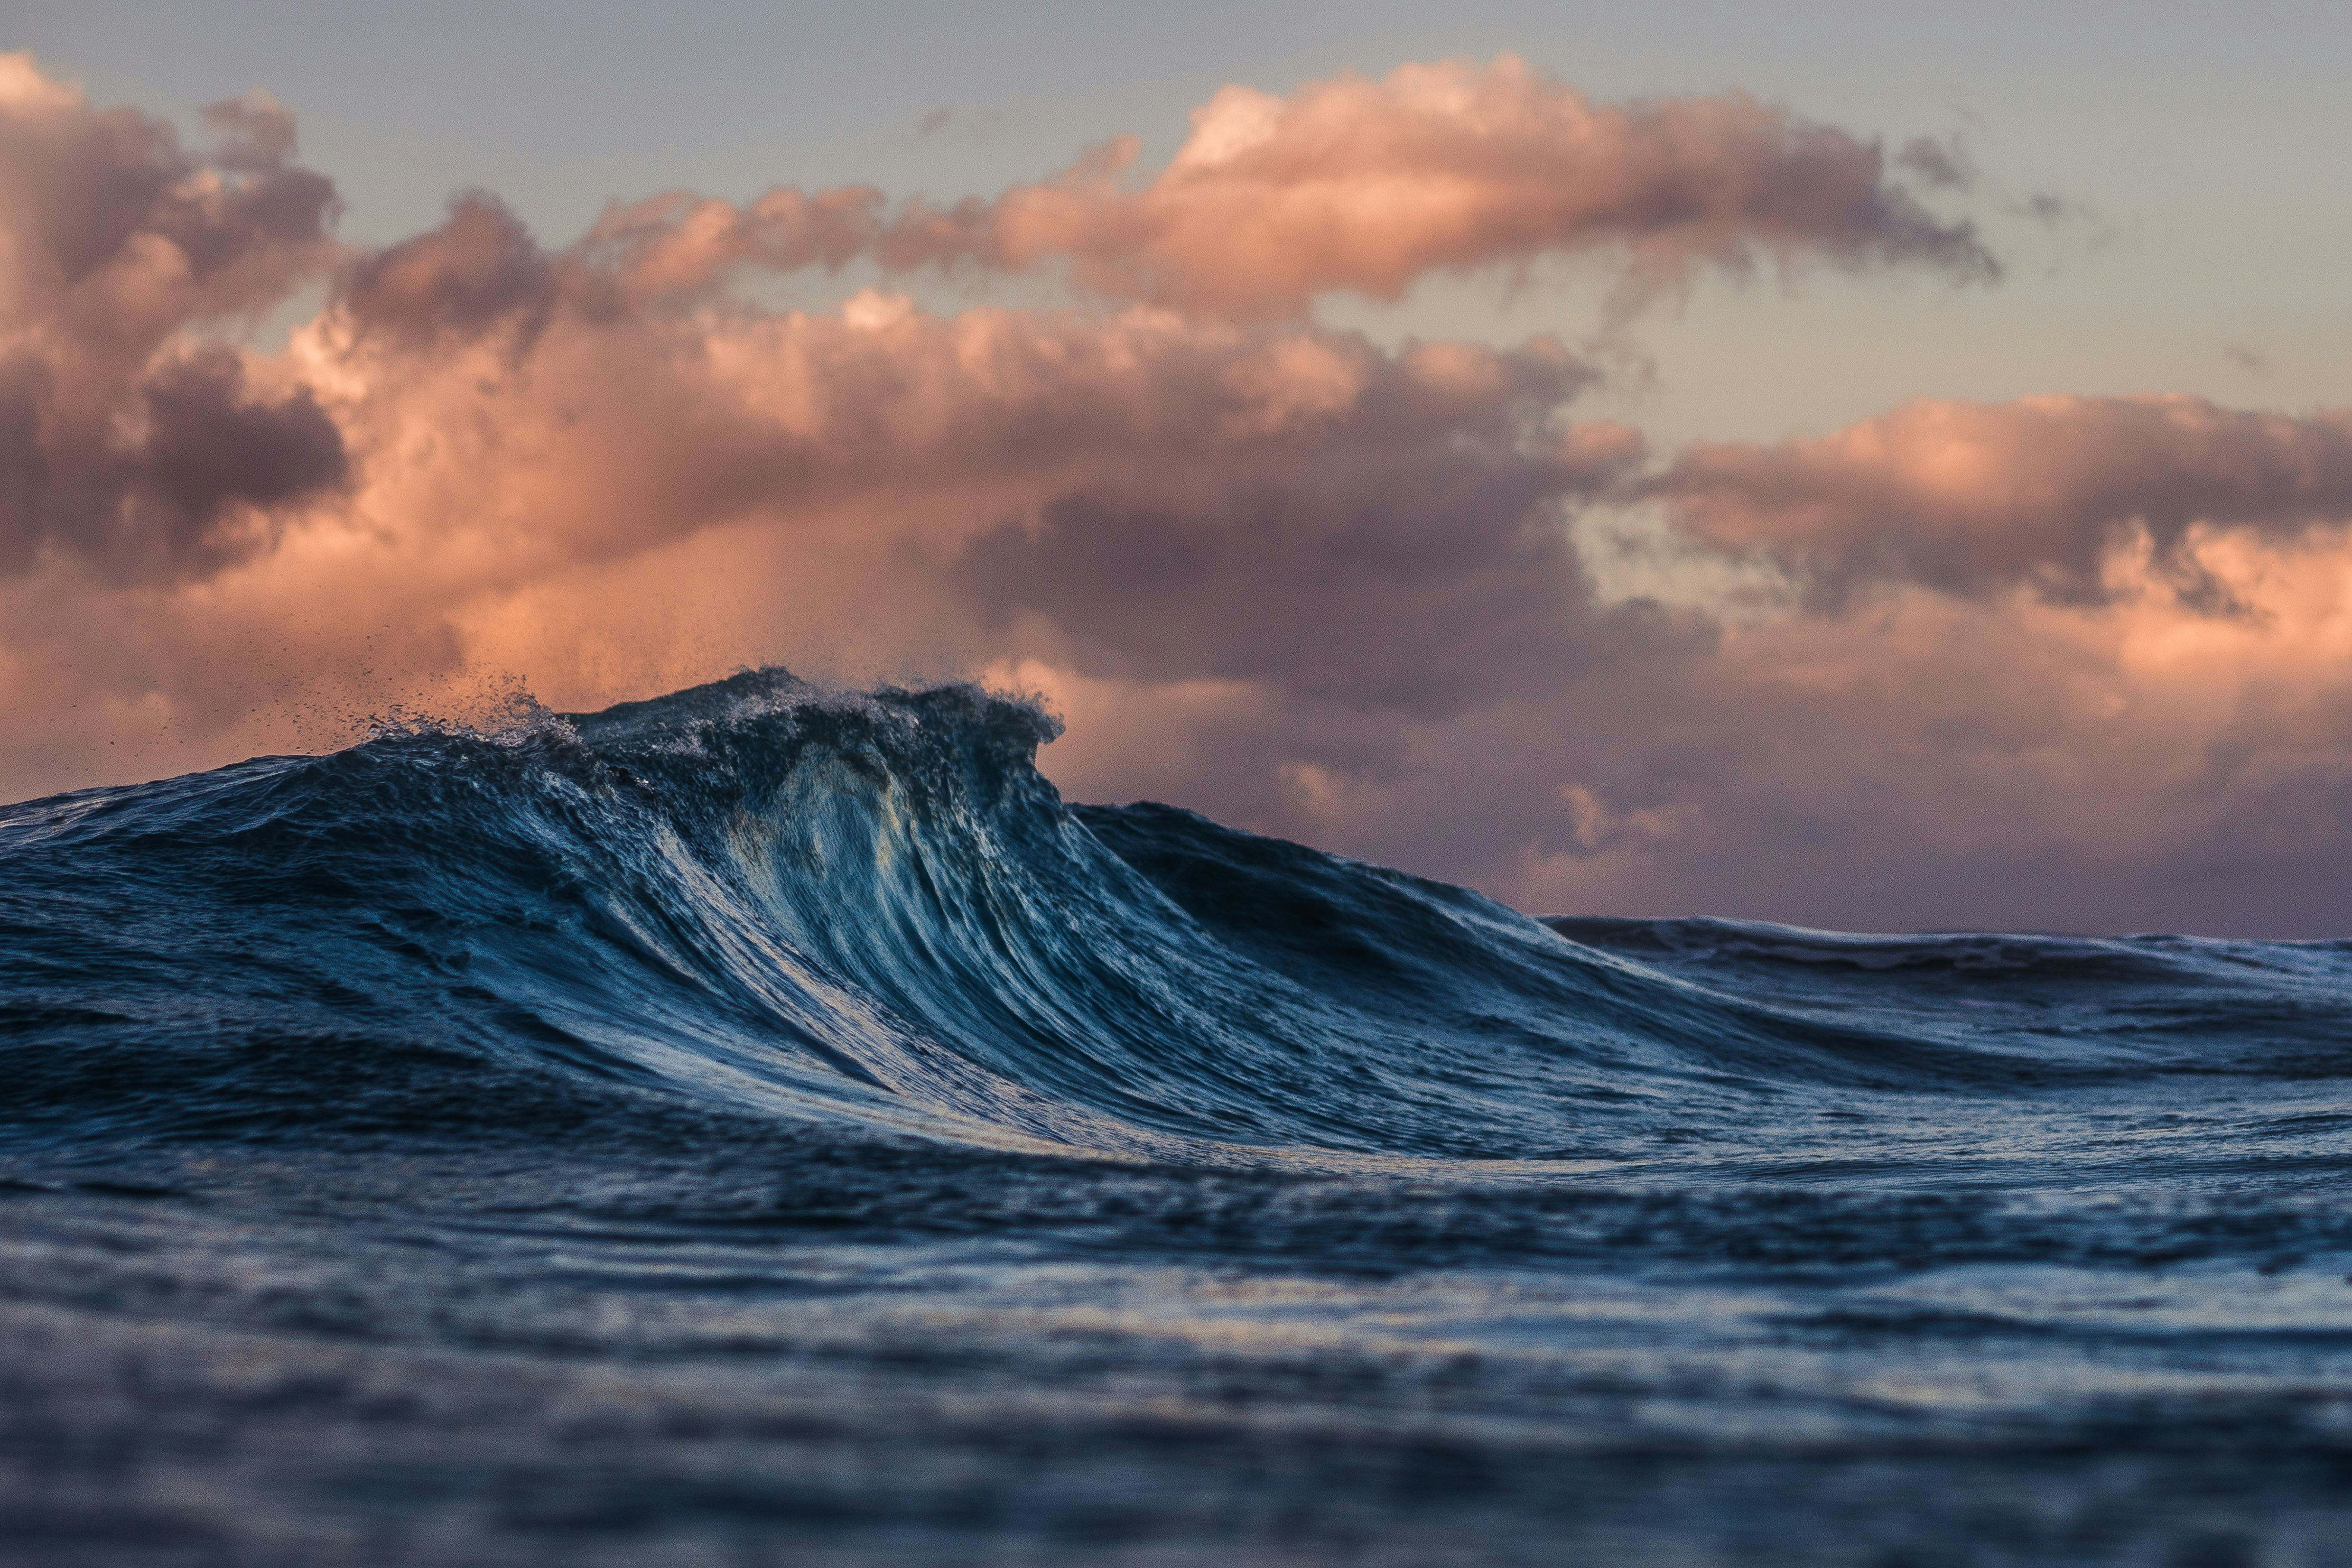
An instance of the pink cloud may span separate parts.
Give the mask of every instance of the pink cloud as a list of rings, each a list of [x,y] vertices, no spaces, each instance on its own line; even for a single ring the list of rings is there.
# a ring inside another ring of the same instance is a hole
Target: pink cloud
[[[1636,293],[1676,282],[1701,262],[1740,271],[1760,260],[1930,267],[1961,279],[1995,277],[1999,266],[1968,223],[1934,217],[1895,176],[1880,144],[1739,93],[1601,106],[1507,56],[1484,67],[1459,62],[1406,66],[1380,79],[1344,75],[1279,96],[1228,86],[1193,112],[1192,134],[1171,163],[1137,189],[1123,183],[1137,152],[1133,137],[1106,143],[1058,178],[945,206],[915,200],[886,213],[880,193],[859,185],[808,194],[781,187],[744,208],[675,193],[609,214],[593,237],[642,287],[698,287],[736,266],[837,267],[862,252],[897,271],[929,266],[1019,269],[1065,264],[1073,283],[1099,295],[1241,319],[1300,314],[1318,295],[1344,292],[1392,300],[1422,277],[1594,252],[1621,256]],[[1935,186],[1959,183],[1950,157],[1927,164],[1916,146],[1898,164]]]
[[[2201,533],[2246,530],[2282,539],[2352,521],[2352,413],[2331,411],[2299,416],[2230,409],[2187,396],[2106,398],[2043,396],[2001,404],[1919,401],[1824,437],[1777,445],[1705,444],[1687,449],[1637,493],[1664,499],[1680,530],[1715,549],[1769,560],[1811,591],[1837,599],[1867,583],[1910,582],[1959,593],[1981,593],[2022,584],[2060,598],[2098,597],[2111,557],[2128,545],[2145,546],[2160,567],[2194,575],[2190,544]]]
[[[340,434],[305,388],[262,389],[236,351],[191,338],[188,329],[263,309],[330,263],[334,188],[324,177],[293,164],[292,122],[263,99],[206,110],[224,144],[211,158],[188,152],[169,126],[129,110],[93,110],[78,91],[42,77],[25,55],[0,56],[0,212],[6,214],[0,255],[0,571],[26,571],[52,555],[74,556],[112,576],[134,578],[199,570],[264,546],[278,525],[272,508],[335,487],[346,475]]]
[[[810,193],[782,186],[742,206],[677,191],[607,210],[579,249],[586,258],[616,271],[640,294],[692,293],[724,279],[730,271],[746,265],[784,273],[818,266],[835,272],[874,246],[880,233],[883,193],[869,186],[850,186]]]

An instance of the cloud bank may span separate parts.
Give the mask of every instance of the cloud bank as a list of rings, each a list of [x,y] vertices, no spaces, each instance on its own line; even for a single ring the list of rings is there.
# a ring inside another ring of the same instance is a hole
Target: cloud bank
[[[2093,599],[2109,591],[2105,576],[2118,552],[2137,546],[2168,570],[2192,570],[2199,538],[2245,533],[2284,544],[2352,518],[2352,415],[2338,410],[2300,417],[2219,407],[2202,399],[2177,395],[2117,398],[2032,397],[2000,406],[1923,400],[1822,438],[1774,446],[1706,444],[1686,450],[1640,490],[1668,502],[1677,527],[1716,549],[1765,559],[1812,590],[1841,598],[1863,584],[1905,582],[1969,595],[2027,585],[2052,598]]]
[[[1312,318],[1323,293],[1392,294],[1427,273],[1601,251],[1641,287],[1771,256],[1989,278],[1996,269],[1966,222],[1930,217],[1873,141],[1738,96],[1602,108],[1507,59],[1212,98],[1180,155],[1148,183],[1121,183],[1112,159],[973,204],[779,190],[743,206],[676,192],[615,209],[574,243],[546,244],[489,193],[461,193],[435,229],[372,251],[336,244],[332,185],[299,165],[292,117],[259,95],[207,110],[194,147],[150,115],[103,108],[12,56],[0,70],[0,793],[10,797],[343,740],[356,716],[397,702],[456,708],[510,672],[555,706],[595,706],[773,658],[837,676],[972,674],[1047,694],[1072,721],[1045,765],[1078,799],[1162,797],[1248,825],[1478,884],[1528,908],[1738,914],[1822,923],[2340,931],[2352,852],[2352,414],[2233,410],[2179,397],[1915,404],[1809,441],[1654,452],[1637,431],[1579,413],[1597,371],[1559,341],[1380,343]],[[765,310],[727,289],[737,269],[953,265],[1067,269],[1068,307],[936,312],[870,287],[822,310]],[[1753,591],[1670,603],[1606,594],[1591,552],[1645,507],[1685,549],[1751,578]],[[239,344],[238,325],[321,283],[325,302],[278,353]],[[1933,144],[1899,161],[1926,187],[1965,193],[1969,171]]]

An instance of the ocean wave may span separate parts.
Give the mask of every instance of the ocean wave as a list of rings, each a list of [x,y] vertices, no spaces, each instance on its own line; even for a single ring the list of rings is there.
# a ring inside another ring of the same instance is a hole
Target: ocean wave
[[[1990,1092],[2172,1071],[2342,1071],[2347,956],[2340,946],[1990,936],[1863,937],[1718,921],[1534,920],[1466,890],[1239,831],[1169,806],[1067,807],[1034,763],[1059,727],[1037,705],[963,685],[834,693],[772,669],[588,716],[530,708],[493,733],[400,719],[333,756],[263,758],[186,779],[57,797],[0,812],[0,1059],[16,1091],[1,1115],[36,1140],[584,1135],[662,1105],[998,1146],[1183,1162],[1322,1157],[1522,1162],[1645,1158],[1678,1140],[1736,1144],[1759,1097],[1832,1112],[1840,1095]]]

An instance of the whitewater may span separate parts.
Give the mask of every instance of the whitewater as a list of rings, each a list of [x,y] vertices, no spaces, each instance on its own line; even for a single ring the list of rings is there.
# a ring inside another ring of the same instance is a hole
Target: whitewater
[[[593,715],[537,715],[497,732],[393,724],[351,748],[0,808],[0,1563],[17,1564],[1937,1564],[2352,1565],[2352,943],[1977,934],[1859,936],[1715,919],[1531,918],[1472,892],[1230,829],[1174,807],[1067,805],[1034,765],[1058,727],[1036,705],[963,685],[845,694],[769,670]]]

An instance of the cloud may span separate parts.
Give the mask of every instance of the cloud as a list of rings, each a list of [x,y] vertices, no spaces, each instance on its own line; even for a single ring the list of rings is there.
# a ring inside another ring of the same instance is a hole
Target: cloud
[[[213,346],[155,367],[141,385],[142,433],[83,473],[67,466],[54,451],[34,451],[26,468],[50,494],[28,511],[37,523],[47,515],[61,517],[50,538],[69,538],[105,569],[124,576],[196,573],[265,545],[272,528],[269,509],[332,489],[348,476],[340,431],[306,390],[275,402],[248,396],[243,363],[233,351]],[[242,514],[247,527],[241,532],[227,527]]]
[[[1583,246],[1619,246],[1656,273],[1780,252],[1973,269],[1963,231],[1870,218],[1888,180],[1874,147],[1737,97],[1599,110],[1518,66],[1445,67],[1211,100],[1180,159],[1131,192],[1097,170],[1059,186],[1105,223],[1035,256],[1073,265],[1100,292],[1064,308],[930,310],[870,287],[826,309],[770,310],[725,291],[736,267],[850,266],[941,214],[996,246],[1020,193],[969,210],[894,207],[865,186],[735,205],[676,193],[614,209],[577,243],[543,243],[493,195],[462,193],[434,229],[365,253],[333,246],[331,186],[295,166],[291,119],[257,98],[210,117],[214,152],[193,154],[160,121],[103,110],[10,56],[0,67],[0,794],[158,774],[350,738],[355,718],[399,701],[463,715],[516,674],[555,706],[590,708],[774,658],[842,679],[980,673],[1054,696],[1072,723],[1044,764],[1078,799],[1156,797],[1555,910],[1725,913],[1846,925],[2050,925],[2341,932],[2352,875],[2352,421],[2157,398],[1911,404],[1819,441],[1648,453],[1638,432],[1577,416],[1593,371],[1556,342],[1385,344],[1287,312],[1316,293]],[[1656,506],[1694,548],[1783,570],[1809,601],[1611,599],[1582,545],[1625,499]],[[1268,233],[1308,239],[1352,191],[1398,226],[1380,246],[1211,256],[1196,228],[1246,185],[1267,194]],[[232,347],[220,329],[324,277],[328,301],[279,353]],[[1559,184],[1559,129],[1584,124],[1631,193],[1615,208]]]
[[[749,265],[784,273],[818,266],[836,272],[877,244],[884,194],[871,186],[849,186],[807,194],[791,187],[778,187],[744,207],[680,191],[608,209],[579,248],[583,260],[614,270],[639,295],[692,294],[723,282],[731,271]]]
[[[1006,118],[1003,110],[977,110],[941,107],[921,116],[912,140],[919,144],[944,137],[967,144],[979,144],[987,141],[1003,126]]]
[[[77,90],[41,76],[26,55],[0,60],[0,572],[25,572],[52,555],[73,558],[104,575],[134,580],[204,570],[264,545],[273,533],[267,508],[337,486],[347,473],[338,431],[305,388],[257,389],[237,352],[189,337],[190,329],[265,309],[331,261],[332,183],[293,163],[294,125],[283,110],[260,96],[205,110],[220,145],[207,157],[188,152],[169,125],[127,110],[93,110]]]
[[[872,207],[866,199],[719,209],[668,198],[611,213],[581,245],[545,247],[492,195],[466,193],[431,231],[341,261],[324,309],[279,357],[244,356],[175,331],[158,342],[107,404],[146,434],[143,488],[118,477],[110,517],[139,525],[84,540],[79,566],[19,551],[47,597],[16,600],[1,691],[16,702],[17,779],[72,779],[68,713],[203,757],[264,741],[249,691],[266,664],[285,706],[309,710],[452,688],[486,665],[539,666],[560,646],[567,674],[538,677],[551,700],[583,702],[705,672],[665,664],[681,632],[653,600],[707,601],[723,581],[741,619],[712,638],[730,663],[748,648],[960,668],[1001,653],[1048,652],[1076,670],[1236,674],[1366,712],[1457,713],[1541,682],[1558,660],[1601,664],[1663,634],[1641,614],[1598,606],[1570,534],[1573,511],[1641,458],[1637,434],[1565,417],[1592,372],[1556,343],[1381,345],[1308,323],[1238,323],[1152,308],[929,312],[871,289],[824,312],[705,308],[729,257],[845,254],[827,235]],[[42,441],[37,376],[0,399],[0,444]],[[250,104],[220,127],[279,157],[292,145]],[[11,520],[47,515],[9,497]]]
[[[263,112],[256,106],[218,106],[214,111],[237,128],[217,160],[186,152],[170,125],[128,110],[93,110],[75,89],[47,80],[22,54],[0,57],[0,199],[5,199],[9,245],[0,269],[0,317],[13,338],[37,328],[44,338],[68,337],[70,350],[107,353],[111,363],[144,354],[179,328],[270,305],[331,258],[327,230],[337,205],[331,181],[288,162],[292,150],[290,120],[279,135],[257,133]]]
[[[257,88],[238,98],[206,106],[199,111],[200,120],[216,140],[208,160],[216,168],[241,172],[268,174],[283,168],[296,155],[298,137],[295,116],[267,92]]]
[[[1345,292],[1393,300],[1422,277],[1588,253],[1622,256],[1635,295],[1682,281],[1700,263],[1743,271],[1760,260],[1928,267],[1959,279],[1992,279],[2000,267],[1968,222],[1937,219],[1893,177],[1881,145],[1738,93],[1601,106],[1507,56],[1482,68],[1460,62],[1406,66],[1380,79],[1343,75],[1282,96],[1227,86],[1193,112],[1192,134],[1171,162],[1139,189],[1123,183],[1138,151],[1131,136],[1103,144],[1058,178],[945,206],[916,199],[886,213],[878,193],[855,186],[809,195],[782,187],[744,209],[675,195],[615,214],[608,227],[662,287],[701,284],[732,265],[835,267],[864,251],[887,267],[1066,268],[1075,285],[1099,295],[1241,319],[1300,314],[1319,295]],[[1961,183],[1952,151],[1916,141],[1895,162],[1933,186]]]
[[[2200,398],[2175,395],[2114,398],[2042,396],[2000,404],[1921,400],[1824,437],[1774,445],[1702,444],[1681,452],[1664,472],[1638,484],[1635,494],[1664,501],[1678,530],[1713,549],[1769,562],[1818,597],[1836,601],[1870,584],[1911,583],[1958,594],[1985,594],[2021,586],[2055,599],[2098,600],[2116,552],[2144,547],[2159,568],[2194,575],[2193,545],[2214,533],[2248,532],[2283,542],[2352,520],[2352,412],[2322,412],[2302,416],[2223,408]]]
[[[1167,680],[1257,680],[1286,692],[1373,711],[1436,715],[1491,702],[1505,692],[1556,685],[1567,671],[1610,662],[1675,632],[1642,607],[1601,610],[1568,530],[1563,503],[1591,496],[1641,453],[1638,438],[1619,427],[1588,425],[1538,444],[1461,419],[1339,450],[1327,449],[1281,486],[1244,480],[1181,508],[1079,493],[1055,499],[1032,524],[1009,524],[968,545],[953,579],[994,625],[1024,614],[1052,628],[1076,672]]]
[[[1942,138],[1916,137],[1906,142],[1895,159],[1895,164],[1932,188],[1961,191],[1973,185],[1978,178],[1977,167],[1962,139],[1956,134]]]
[[[1087,676],[1045,658],[1005,667],[999,678],[1053,691],[1071,726],[1045,762],[1076,799],[1171,799],[1227,820],[1484,887],[1525,909],[1630,915],[1718,914],[1861,929],[1974,926],[2325,936],[2344,930],[2352,859],[2352,561],[2339,546],[2250,554],[2237,587],[2263,614],[2216,622],[2158,599],[2131,607],[1963,601],[1913,591],[1863,615],[1719,621],[1716,637],[1655,638],[1609,663],[1566,664],[1552,680],[1446,714],[1368,711],[1268,681]]]
[[[360,334],[383,334],[415,348],[449,338],[469,340],[496,326],[513,326],[527,339],[544,324],[560,293],[557,271],[522,225],[495,196],[478,191],[463,193],[450,201],[448,218],[439,228],[353,260],[337,278],[336,303]]]
[[[1622,250],[1642,284],[1671,283],[1700,261],[1743,268],[1760,256],[1826,258],[1845,265],[1921,264],[1967,277],[1991,277],[1999,269],[1968,225],[1939,222],[1888,178],[1879,146],[1740,94],[1602,107],[1507,56],[1483,68],[1458,62],[1404,67],[1379,80],[1350,76],[1307,85],[1286,98],[1228,86],[1194,111],[1192,135],[1167,168],[1139,192],[1115,184],[1131,150],[1123,147],[1046,184],[1017,188],[985,206],[898,219],[890,238],[914,256],[929,242],[940,258],[1018,267],[1067,258],[1079,283],[1103,293],[1236,315],[1299,312],[1318,294],[1344,291],[1392,299],[1423,276],[1600,249]]]
[[[1591,373],[1548,339],[1507,350],[1440,343],[1388,350],[1352,332],[1196,320],[1143,307],[1111,312],[982,309],[932,316],[902,297],[867,289],[833,311],[703,310],[691,297],[622,285],[647,258],[584,247],[549,252],[488,197],[467,195],[442,227],[349,264],[326,314],[297,338],[297,372],[326,399],[367,482],[338,518],[387,538],[467,536],[477,571],[511,575],[614,556],[748,519],[844,554],[885,547],[936,561],[963,560],[983,533],[997,554],[1087,507],[1181,520],[1209,545],[1239,507],[1271,512],[1285,528],[1333,528],[1331,493],[1375,463],[1402,478],[1443,471],[1449,485],[1513,496],[1520,521],[1594,488],[1637,446],[1627,434],[1568,430],[1558,415]],[[1424,556],[1474,526],[1419,520]],[[986,614],[1009,612],[1018,596],[982,595]],[[1366,512],[1342,529],[1370,536]]]
[[[2092,227],[2095,246],[2111,242],[2113,235],[2096,208],[2086,203],[2053,193],[2036,192],[2007,204],[2007,211],[2049,228],[2071,223],[2080,223]]]

